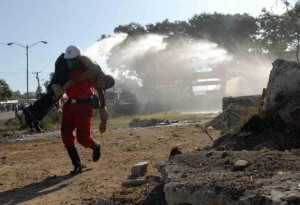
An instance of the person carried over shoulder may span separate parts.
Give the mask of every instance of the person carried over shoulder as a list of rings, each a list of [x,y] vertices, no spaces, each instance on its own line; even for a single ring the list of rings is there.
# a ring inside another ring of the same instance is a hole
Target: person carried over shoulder
[[[70,173],[73,176],[82,172],[82,167],[80,159],[75,143],[75,138],[79,144],[86,148],[89,148],[93,150],[92,159],[95,163],[99,160],[101,155],[101,144],[95,140],[92,135],[92,130],[93,108],[99,108],[101,121],[99,127],[101,133],[105,132],[108,115],[106,107],[105,90],[114,86],[115,82],[114,78],[109,75],[104,75],[98,74],[87,77],[86,72],[87,68],[79,62],[80,50],[77,46],[69,46],[66,50],[64,57],[67,61],[70,70],[69,75],[69,81],[65,84],[64,88],[59,89],[59,92],[56,92],[54,98],[60,98],[65,91],[68,98],[63,107],[63,113],[61,127],[61,132],[62,140],[70,158],[74,168]],[[99,101],[97,98],[93,98],[94,94],[93,89],[97,90],[99,97]],[[80,78],[85,75],[84,79]]]
[[[57,59],[55,63],[55,71],[50,83],[50,84],[47,88],[47,93],[43,97],[39,99],[32,105],[23,109],[23,116],[22,120],[24,125],[32,129],[35,128],[39,132],[41,132],[41,129],[39,125],[39,121],[41,121],[53,107],[60,98],[66,89],[73,85],[73,84],[85,79],[90,78],[94,76],[100,76],[100,78],[104,77],[105,75],[100,66],[94,61],[90,58],[81,54],[81,50],[78,59],[78,63],[86,67],[88,69],[84,73],[76,78],[70,80],[68,75],[70,70],[67,61],[64,57],[65,53],[62,53]]]
[[[70,70],[80,66],[83,66],[87,69],[79,75],[75,77],[71,78],[62,86],[58,84],[52,84],[52,88],[54,92],[53,99],[56,100],[60,99],[65,92],[67,90],[78,83],[84,80],[88,79],[92,80],[93,88],[97,91],[100,102],[99,104],[100,122],[99,129],[100,133],[104,133],[106,130],[106,125],[109,115],[106,107],[106,103],[105,94],[106,90],[114,86],[115,82],[114,78],[110,75],[105,75],[99,65],[90,60],[91,59],[81,54],[81,50],[76,46],[71,45],[67,49],[64,57],[67,61],[68,66]]]

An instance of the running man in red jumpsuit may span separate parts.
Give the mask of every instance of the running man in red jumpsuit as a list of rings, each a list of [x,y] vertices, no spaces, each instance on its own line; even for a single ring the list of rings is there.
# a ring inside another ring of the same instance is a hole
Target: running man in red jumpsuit
[[[92,104],[93,88],[97,90],[98,94],[106,89],[113,87],[115,83],[114,78],[108,75],[96,76],[77,82],[65,90],[68,98],[63,107],[63,114],[61,126],[61,132],[62,140],[68,152],[70,158],[75,169],[69,173],[73,176],[82,172],[82,168],[80,160],[75,144],[75,140],[85,148],[91,148],[93,152],[92,158],[94,162],[98,161],[100,157],[100,143],[95,141],[95,140],[91,134],[92,128],[92,124],[93,108]],[[75,46],[69,46],[66,50],[64,57],[67,61],[69,69],[69,79],[76,79],[88,69],[82,64],[78,60],[81,53],[80,49]],[[102,98],[101,102],[100,111],[101,122],[99,127],[100,133],[105,132],[108,115]],[[76,129],[76,135],[73,133]]]

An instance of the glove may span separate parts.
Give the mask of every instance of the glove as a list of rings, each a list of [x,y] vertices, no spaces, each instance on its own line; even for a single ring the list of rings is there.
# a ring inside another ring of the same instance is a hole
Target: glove
[[[65,91],[64,90],[59,84],[52,84],[51,87],[55,95],[55,99],[57,99],[63,95]]]
[[[102,121],[101,120],[99,127],[99,129],[100,133],[104,133],[106,130],[106,122]]]
[[[100,109],[100,117],[101,121],[102,121],[106,123],[108,119],[108,117],[109,115],[107,110],[106,107],[102,107],[104,108]]]

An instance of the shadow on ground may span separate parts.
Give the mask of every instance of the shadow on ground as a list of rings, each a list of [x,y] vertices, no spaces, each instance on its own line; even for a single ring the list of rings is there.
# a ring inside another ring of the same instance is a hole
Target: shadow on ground
[[[58,191],[64,188],[68,185],[67,183],[59,185],[60,186],[54,186],[60,183],[73,177],[74,176],[68,175],[59,176],[55,176],[49,177],[39,182],[30,184],[23,187],[5,191],[0,193],[0,204],[20,204],[23,202],[25,202],[44,195]]]

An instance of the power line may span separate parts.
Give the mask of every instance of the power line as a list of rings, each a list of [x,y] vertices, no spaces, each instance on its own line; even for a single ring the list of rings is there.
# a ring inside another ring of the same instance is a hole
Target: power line
[[[21,72],[21,71],[16,72],[18,71],[14,72],[13,71],[9,72],[0,72],[1,73],[25,73],[25,71]]]

